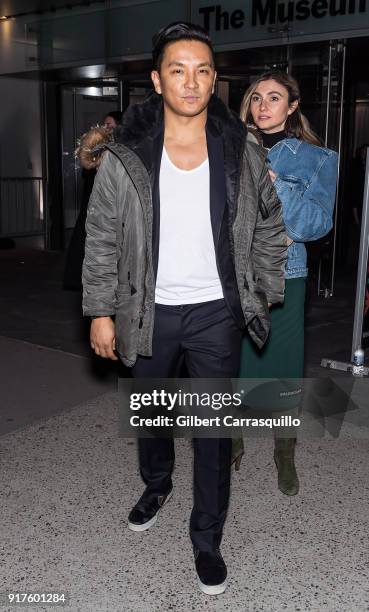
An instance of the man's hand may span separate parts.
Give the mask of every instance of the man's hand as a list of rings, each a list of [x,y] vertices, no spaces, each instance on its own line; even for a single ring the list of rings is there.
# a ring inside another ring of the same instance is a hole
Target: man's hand
[[[91,321],[90,338],[90,343],[92,348],[96,354],[104,358],[108,358],[114,360],[119,360],[115,353],[115,325],[110,316],[107,317],[99,317]]]

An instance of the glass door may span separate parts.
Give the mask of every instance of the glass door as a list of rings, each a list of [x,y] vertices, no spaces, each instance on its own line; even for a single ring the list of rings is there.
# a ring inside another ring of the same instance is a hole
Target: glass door
[[[320,137],[324,145],[336,151],[339,156],[339,167],[341,166],[344,99],[346,47],[343,41],[324,41],[320,43],[289,45],[288,70],[298,80],[301,89],[302,111],[309,121],[313,129]],[[334,218],[334,226],[331,232],[320,240],[308,244],[309,260],[310,271],[316,280],[317,294],[326,298],[333,297],[336,272],[337,249],[343,216],[342,211],[343,201],[341,195],[341,182],[338,180]]]
[[[127,108],[128,106],[142,101],[153,86],[147,79],[136,79],[134,80],[124,80],[100,84],[93,83],[89,86],[62,86],[61,90],[62,112],[62,157],[63,179],[64,227],[68,234],[74,226],[77,219],[81,203],[83,190],[83,172],[74,156],[74,151],[81,135],[92,127],[102,123],[103,119],[109,112]]]
[[[81,203],[83,187],[83,180],[82,171],[73,154],[81,135],[92,127],[102,123],[104,118],[109,112],[119,110],[120,106],[117,84],[109,84],[109,88],[92,85],[87,87],[69,86],[63,86],[61,90],[62,114],[62,158],[63,180],[63,195],[64,227],[67,232],[73,228],[77,219]],[[104,94],[107,88],[109,95]]]

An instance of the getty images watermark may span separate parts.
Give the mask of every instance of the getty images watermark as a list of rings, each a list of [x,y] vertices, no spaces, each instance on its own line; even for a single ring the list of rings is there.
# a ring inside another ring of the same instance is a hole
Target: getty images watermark
[[[200,416],[195,413],[188,414],[176,413],[178,409],[209,409],[216,411],[242,407],[244,392],[229,393],[225,392],[201,392],[187,392],[179,389],[173,393],[164,389],[154,389],[150,392],[131,392],[129,396],[129,407],[131,411],[139,411],[145,408],[161,408],[172,414],[154,414],[148,415],[133,414],[129,415],[129,422],[132,427],[149,428],[172,428],[176,426],[188,428],[241,427],[265,427],[269,428],[284,427],[299,427],[301,423],[299,418],[293,417],[289,414],[266,418],[246,417],[236,416],[227,412],[221,416]],[[302,390],[285,392],[286,395],[299,394]]]
[[[122,436],[130,437],[240,437],[240,429],[267,430],[276,429],[286,431],[292,436],[301,423],[297,408],[300,402],[302,390],[300,380],[265,387],[264,380],[257,398],[253,396],[253,390],[257,385],[252,386],[248,380],[246,386],[241,380],[219,379],[125,379],[120,381],[120,420]],[[255,404],[255,398],[263,407],[261,412],[250,404]]]
[[[180,438],[207,437],[223,438],[246,436],[261,437],[270,436],[272,431],[280,437],[314,438],[352,436],[354,426],[354,435],[369,438],[369,417],[367,409],[367,398],[369,389],[353,389],[354,377],[333,379],[325,376],[321,378],[289,379],[138,379],[127,378],[120,379],[118,392],[120,432],[126,438],[164,437]],[[360,381],[361,385],[368,385],[369,381]]]

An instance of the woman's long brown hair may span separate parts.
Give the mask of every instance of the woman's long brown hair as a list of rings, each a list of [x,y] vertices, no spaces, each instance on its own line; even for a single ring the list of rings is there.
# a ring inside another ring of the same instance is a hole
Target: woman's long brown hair
[[[281,71],[268,71],[259,76],[249,87],[245,93],[241,104],[240,117],[248,127],[253,128],[257,135],[259,130],[253,120],[251,113],[251,99],[253,94],[256,90],[259,83],[265,81],[272,79],[285,88],[288,92],[288,101],[289,105],[296,101],[300,102],[300,91],[298,83],[293,77],[286,73]],[[301,112],[299,104],[294,112],[288,116],[285,125],[285,130],[288,137],[293,137],[315,145],[322,146],[322,142],[315,132],[310,127],[308,121]]]

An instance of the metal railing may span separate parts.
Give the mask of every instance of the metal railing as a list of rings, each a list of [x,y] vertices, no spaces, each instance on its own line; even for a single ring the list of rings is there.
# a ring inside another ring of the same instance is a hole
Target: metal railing
[[[44,231],[43,188],[43,181],[41,177],[0,177],[0,237],[16,237],[42,235]]]

